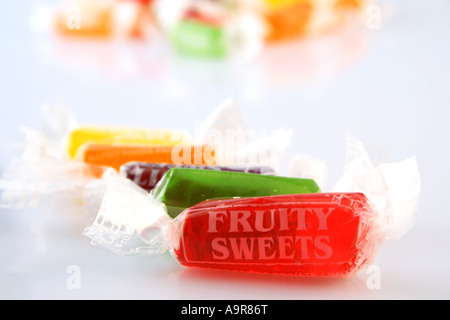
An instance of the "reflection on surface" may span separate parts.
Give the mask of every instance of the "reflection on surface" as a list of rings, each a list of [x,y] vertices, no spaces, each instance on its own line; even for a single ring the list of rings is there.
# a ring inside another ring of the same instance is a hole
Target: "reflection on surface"
[[[112,41],[67,40],[63,38],[43,39],[36,44],[38,48],[48,61],[72,74],[83,74],[88,77],[96,76],[125,81],[132,80],[148,81],[162,87],[162,92],[174,92],[182,95],[198,88],[231,87],[244,91],[251,87],[252,95],[259,96],[272,87],[280,88],[326,82],[332,80],[363,58],[369,48],[370,30],[350,27],[338,31],[291,42],[267,46],[255,59],[246,61],[229,59],[201,59],[179,55],[173,52],[162,42],[146,43],[132,40]]]
[[[346,298],[358,298],[372,294],[366,285],[366,276],[363,271],[359,274],[350,278],[316,278],[250,273],[194,268],[185,268],[171,274],[169,280],[177,289],[180,296],[188,297],[191,299],[206,299],[212,295],[220,299],[229,298],[229,292],[235,288],[240,288],[235,291],[233,299],[320,299],[335,295],[339,292],[345,293]],[[192,289],[193,285],[197,290],[193,292]]]
[[[262,70],[264,79],[271,85],[280,86],[289,86],[294,84],[305,83],[328,80],[337,76],[347,68],[354,64],[363,57],[367,50],[368,44],[368,35],[365,30],[349,29],[340,30],[340,31],[287,44],[268,47],[261,55],[259,63]]]
[[[154,47],[139,41],[128,40],[120,41],[76,39],[52,38],[53,39],[46,38],[36,43],[37,49],[49,63],[53,64],[69,73],[84,74],[88,77],[98,76],[123,80],[149,77],[151,78],[160,77],[164,74],[165,62],[163,48]]]

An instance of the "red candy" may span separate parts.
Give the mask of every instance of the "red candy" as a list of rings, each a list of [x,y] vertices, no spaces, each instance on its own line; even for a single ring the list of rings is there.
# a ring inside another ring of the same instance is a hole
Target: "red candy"
[[[181,236],[178,243],[172,251],[180,263],[185,266],[265,273],[310,276],[342,276],[351,275],[356,272],[374,256],[375,240],[373,222],[374,214],[365,196],[360,193],[323,193],[321,194],[303,194],[205,201],[188,209],[172,222],[172,231]]]

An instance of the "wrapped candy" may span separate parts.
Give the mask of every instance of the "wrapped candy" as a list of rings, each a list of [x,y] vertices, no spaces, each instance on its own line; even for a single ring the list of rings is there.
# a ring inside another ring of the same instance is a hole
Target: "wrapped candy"
[[[121,165],[131,161],[143,161],[161,163],[165,163],[210,164],[214,163],[214,149],[191,145],[191,139],[189,134],[182,130],[158,129],[141,128],[137,127],[91,126],[82,126],[70,131],[67,135],[67,158],[88,164],[106,166],[113,168],[118,171]],[[207,159],[203,156],[209,151]]]
[[[150,193],[152,198],[162,202],[165,206],[169,215],[174,218],[181,212],[187,208],[195,204],[208,199],[228,197],[249,197],[281,194],[310,193],[321,192],[314,180],[255,174],[249,173],[181,168],[171,168]]]
[[[28,161],[56,160],[63,161],[82,161],[86,156],[85,154],[87,150],[96,150],[95,146],[99,146],[110,147],[112,151],[116,146],[120,147],[125,146],[148,147],[177,147],[177,150],[183,151],[184,147],[192,145],[192,137],[186,130],[178,129],[152,128],[135,126],[91,125],[79,125],[74,116],[67,108],[43,106],[42,113],[44,121],[43,128],[39,130],[23,127],[20,128],[24,134],[24,138],[22,159]],[[100,163],[103,165],[108,165],[108,163]]]
[[[322,193],[285,195],[205,201],[189,208],[172,221],[164,215],[164,209],[151,199],[118,183],[108,189],[96,223],[84,232],[97,244],[107,247],[116,252],[124,254],[141,254],[160,253],[169,248],[181,265],[230,270],[311,276],[341,276],[355,272],[369,260],[377,246],[377,231],[373,224],[374,214],[365,196],[357,193],[341,194]],[[122,220],[126,217],[118,211],[124,209],[124,200],[129,202],[127,225]],[[144,215],[142,211],[151,209],[153,214]],[[118,232],[111,232],[115,227]]]
[[[420,189],[420,177],[415,159],[411,158],[398,163],[384,164],[374,167],[358,140],[350,138],[348,163],[343,174],[336,187],[345,191],[308,194],[270,195],[244,198],[213,199],[192,205],[173,219],[168,218],[164,204],[147,195],[144,191],[130,188],[117,179],[109,185],[95,222],[83,232],[95,244],[122,255],[147,255],[160,254],[168,250],[184,266],[238,271],[305,276],[350,277],[373,261],[379,247],[388,239],[398,238],[410,228],[416,211]],[[179,194],[181,198],[189,199],[190,194]],[[180,184],[180,191],[186,185]]]
[[[100,145],[118,145],[173,146],[183,143],[189,143],[190,139],[190,135],[186,132],[181,130],[157,129],[133,127],[107,126],[102,125],[92,126],[81,126],[71,131],[68,136],[67,141],[67,150],[68,154],[71,159],[75,158],[80,147],[87,144]]]
[[[348,13],[353,12],[357,12],[363,6],[363,0],[263,0],[263,13],[268,28],[266,39],[269,42],[275,42],[294,39],[300,37],[310,34],[333,28],[343,23]]]
[[[80,0],[72,1],[66,3],[56,10],[54,18],[55,29],[61,34],[67,36],[90,37],[110,37],[114,32],[114,5],[115,1],[109,0],[104,1]],[[80,20],[83,14],[83,21]]]
[[[77,159],[85,163],[99,165],[103,165],[111,167],[117,170],[124,164],[131,161],[143,161],[157,163],[188,164],[200,165],[209,164],[214,164],[214,150],[212,147],[194,146],[189,145],[183,146],[156,146],[134,145],[105,145],[89,144],[84,146]]]
[[[150,192],[169,170],[176,167],[198,169],[243,172],[268,175],[275,175],[275,171],[271,167],[243,166],[218,166],[196,165],[185,165],[179,164],[157,163],[134,162],[130,162],[120,166],[120,174],[125,177],[135,182],[138,186]]]
[[[108,177],[117,176],[121,164],[143,158],[133,158],[136,153],[130,152],[126,154],[120,153],[121,148],[151,149],[153,155],[159,156],[161,162],[167,162],[170,158],[170,152],[175,148],[179,152],[176,156],[175,160],[183,161],[191,157],[191,137],[189,133],[183,130],[169,129],[158,129],[124,126],[79,126],[71,112],[64,108],[46,107],[42,109],[45,123],[41,131],[22,127],[21,129],[25,136],[22,157],[11,162],[0,180],[0,207],[12,208],[31,207],[52,202],[48,200],[65,199],[65,210],[85,211],[88,220],[97,213],[105,190]],[[102,147],[109,151],[102,154],[97,153]],[[147,150],[145,160],[152,160]],[[163,157],[155,151],[164,150]],[[193,152],[192,158],[197,161]],[[98,150],[94,148],[101,145]],[[184,155],[185,150],[189,151]]]
[[[39,161],[46,159],[65,161],[72,160],[84,162],[89,164],[110,166],[118,170],[121,165],[131,161],[154,163],[209,165],[247,165],[277,167],[279,161],[279,157],[290,143],[292,134],[291,130],[284,130],[278,131],[274,134],[258,137],[256,131],[249,127],[232,99],[227,99],[206,118],[200,125],[199,131],[194,139],[187,131],[179,129],[168,129],[125,126],[97,125],[78,125],[74,117],[67,109],[49,108],[43,109],[45,122],[43,130],[36,130],[28,128],[21,128],[25,135],[25,140],[22,160],[33,161]]]
[[[379,240],[373,222],[374,214],[364,194],[353,193],[321,194],[302,194],[242,199],[207,201],[189,208],[180,218],[171,222],[168,232],[173,232],[170,245],[174,255],[181,264],[186,266],[277,274],[287,274],[307,276],[339,276],[353,274],[373,256]]]
[[[189,0],[185,1],[173,0],[161,0],[156,2],[156,11],[161,26],[165,30],[172,45],[177,52],[192,56],[221,58],[228,56],[251,57],[258,53],[263,45],[264,27],[253,0]]]
[[[267,41],[271,42],[299,37],[306,34],[313,10],[313,1],[305,1],[301,0],[297,1],[283,1],[265,0],[266,4],[266,11],[265,16],[268,27]]]
[[[227,55],[228,46],[225,31],[220,18],[216,19],[212,18],[203,17],[195,11],[188,11],[185,16],[171,31],[171,41],[176,50],[182,53],[192,55],[205,56],[222,57]]]
[[[273,143],[258,140],[252,140],[245,144],[233,144],[232,148],[225,148],[224,139],[228,131],[249,129],[233,102],[229,99],[215,110],[202,124],[200,132],[194,140],[185,130],[141,128],[139,127],[78,125],[71,113],[64,108],[43,108],[44,122],[42,130],[36,130],[28,128],[21,128],[25,135],[23,153],[21,158],[11,162],[5,173],[0,179],[0,207],[27,207],[47,203],[51,197],[65,199],[65,203],[71,203],[70,208],[79,211],[86,209],[89,222],[91,217],[96,215],[110,177],[119,176],[120,166],[133,160],[179,166],[204,165],[220,165],[229,169],[236,167],[252,170],[258,167],[262,170],[278,163],[278,156],[291,141],[282,135],[283,141],[278,141],[278,136],[270,137]],[[228,161],[224,154],[231,155],[244,151],[267,154],[273,144],[277,150],[271,150],[273,157],[257,159],[251,163],[241,161],[241,157],[235,161]],[[67,211],[70,206],[63,205]]]
[[[144,38],[154,33],[155,25],[152,9],[153,0],[67,0],[57,7],[53,15],[54,25],[54,29],[60,34],[66,37],[93,38],[109,38],[119,36],[133,38]]]

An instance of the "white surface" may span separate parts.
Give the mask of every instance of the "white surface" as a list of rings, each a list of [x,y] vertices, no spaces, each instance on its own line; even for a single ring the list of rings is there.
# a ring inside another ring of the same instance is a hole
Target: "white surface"
[[[47,35],[31,32],[30,16],[44,1],[0,1],[0,104],[2,121],[0,140],[0,167],[2,171],[18,151],[15,144],[20,138],[17,128],[21,125],[37,128],[41,125],[39,110],[41,104],[62,101],[74,111],[80,123],[110,123],[194,129],[195,121],[201,121],[219,103],[229,96],[234,95],[253,127],[266,130],[282,127],[294,129],[294,140],[286,159],[295,154],[308,154],[323,160],[328,166],[328,187],[332,187],[342,172],[345,159],[345,134],[347,130],[372,147],[372,156],[377,160],[399,161],[413,155],[417,157],[422,177],[422,193],[418,217],[412,230],[399,240],[386,242],[373,262],[381,272],[381,289],[368,289],[369,274],[363,271],[352,279],[316,279],[223,272],[183,268],[168,254],[151,258],[121,257],[92,246],[81,234],[82,224],[66,212],[46,212],[42,209],[0,210],[0,299],[92,299],[138,298],[157,299],[444,299],[450,298],[450,278],[448,190],[450,154],[449,144],[450,94],[448,87],[450,78],[449,1],[436,1],[429,4],[422,1],[382,1],[382,11],[390,18],[382,21],[381,30],[364,30],[329,36],[265,51],[259,60],[247,64],[195,61],[163,54],[168,50],[164,46],[120,43],[81,45],[56,41]],[[66,272],[70,265],[79,266],[81,290],[70,290],[65,283],[71,275]]]

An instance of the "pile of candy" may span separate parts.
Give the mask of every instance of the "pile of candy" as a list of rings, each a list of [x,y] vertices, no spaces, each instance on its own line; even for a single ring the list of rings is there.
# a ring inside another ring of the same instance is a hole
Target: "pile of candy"
[[[327,30],[337,29],[352,17],[360,15],[365,0],[71,0],[64,3],[54,11],[54,30],[63,36],[90,37],[119,37],[151,39],[157,34],[162,34],[176,51],[184,54],[207,57],[220,57],[236,55],[251,55],[258,52],[265,44],[295,39]]]
[[[124,255],[147,255],[160,254],[169,250],[180,263],[185,266],[304,276],[352,276],[373,260],[377,250],[386,239],[399,237],[411,227],[420,191],[420,177],[414,157],[399,163],[373,166],[361,143],[353,138],[349,139],[349,158],[343,175],[333,191],[324,192],[315,181],[311,170],[301,170],[302,177],[282,176],[273,168],[276,163],[264,157],[254,157],[252,163],[247,156],[242,161],[226,162],[227,157],[215,157],[223,153],[224,147],[206,133],[226,133],[230,130],[244,132],[245,122],[237,109],[227,101],[206,120],[201,136],[194,139],[183,130],[96,126],[67,126],[63,141],[64,152],[58,151],[58,144],[43,133],[27,131],[28,140],[37,148],[25,150],[24,159],[12,165],[16,173],[7,172],[0,182],[2,193],[1,205],[10,207],[32,205],[22,201],[25,193],[31,190],[35,198],[46,192],[55,194],[64,189],[74,194],[80,192],[100,199],[83,233],[96,245]],[[258,140],[226,149],[226,153],[254,150],[267,145]],[[304,168],[312,167],[315,163],[309,163]]]

